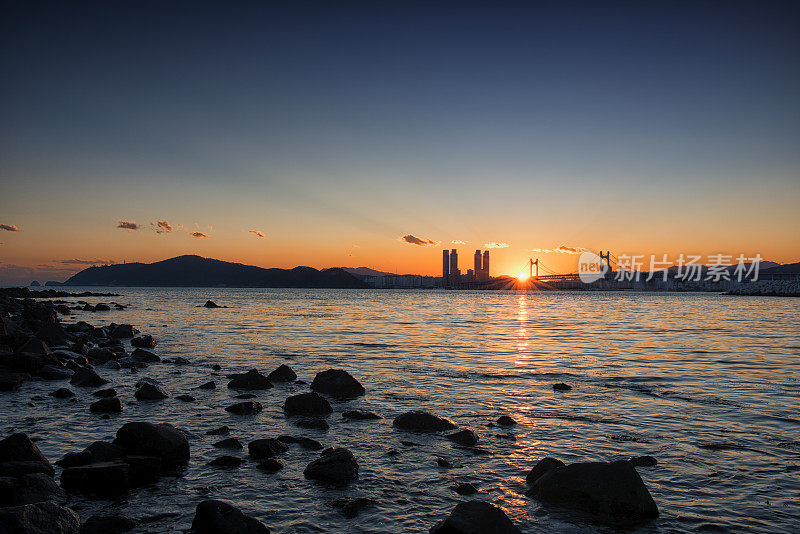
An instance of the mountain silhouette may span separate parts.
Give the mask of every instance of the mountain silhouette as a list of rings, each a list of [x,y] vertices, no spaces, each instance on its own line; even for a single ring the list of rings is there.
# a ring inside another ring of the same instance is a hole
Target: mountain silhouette
[[[194,287],[262,287],[285,288],[364,288],[368,286],[357,278],[343,270],[338,268],[321,271],[310,267],[296,267],[292,269],[263,268],[202,257],[195,255],[184,255],[153,263],[129,263],[90,267],[79,272],[67,280],[63,285],[72,286]]]

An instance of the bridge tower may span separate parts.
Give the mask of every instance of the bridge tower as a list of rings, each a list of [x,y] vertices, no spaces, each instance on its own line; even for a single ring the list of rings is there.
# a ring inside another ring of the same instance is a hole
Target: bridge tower
[[[533,267],[535,264],[536,268],[536,276],[538,279],[539,273],[539,260],[538,258],[534,261],[531,257],[529,260],[529,278],[533,278]]]

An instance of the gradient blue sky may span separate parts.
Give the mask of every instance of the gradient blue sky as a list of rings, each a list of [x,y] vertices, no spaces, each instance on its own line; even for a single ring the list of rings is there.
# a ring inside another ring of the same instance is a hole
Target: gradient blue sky
[[[536,248],[552,249],[560,245],[626,253],[754,253],[782,262],[800,260],[800,6],[795,2],[734,2],[282,3],[71,3],[5,2],[2,7],[0,162],[0,224],[16,225],[22,232],[0,231],[0,282],[35,277],[63,278],[81,266],[63,260],[157,260],[187,252],[270,267],[368,265],[384,270],[434,274],[439,270],[441,246],[415,246],[397,239],[407,233],[449,246],[456,239],[465,258],[488,242],[506,242],[510,247],[494,250],[496,273],[516,272]],[[544,260],[567,271],[575,257],[551,253]],[[149,223],[167,219],[175,231],[156,235]],[[140,231],[117,229],[118,220],[137,221]],[[192,238],[196,230],[211,237]]]

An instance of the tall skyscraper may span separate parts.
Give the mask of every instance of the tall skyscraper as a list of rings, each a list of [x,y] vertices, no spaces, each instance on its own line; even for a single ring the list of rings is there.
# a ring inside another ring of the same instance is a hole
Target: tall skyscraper
[[[450,254],[450,275],[449,280],[451,285],[456,284],[460,281],[460,273],[458,269],[458,258],[457,249],[451,249]]]
[[[473,270],[476,280],[482,280],[482,269],[481,250],[476,250],[474,256],[474,268]]]
[[[483,252],[483,258],[482,271],[483,281],[488,281],[490,277],[489,256],[489,251],[487,250]]]
[[[442,279],[443,287],[448,287],[450,283],[450,267],[449,250],[443,250],[443,262]]]

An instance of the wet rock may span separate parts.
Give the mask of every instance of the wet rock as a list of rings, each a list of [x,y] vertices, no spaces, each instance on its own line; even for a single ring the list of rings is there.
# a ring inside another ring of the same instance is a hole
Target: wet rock
[[[43,341],[39,339],[32,337],[25,343],[17,349],[16,353],[25,353],[35,355],[49,355],[51,352],[47,344]]]
[[[358,410],[351,410],[351,411],[342,412],[342,416],[347,419],[354,420],[372,420],[381,419],[383,418],[374,412]]]
[[[174,397],[178,400],[185,402],[193,402],[196,400],[193,396],[185,394],[184,394]]]
[[[329,429],[329,424],[324,419],[316,417],[302,417],[304,418],[295,419],[293,422],[295,425],[301,428],[325,431]]]
[[[221,365],[217,364],[215,364],[211,366],[212,370],[219,371],[222,369]]]
[[[228,435],[230,430],[228,426],[223,426],[218,428],[217,428],[206,432],[206,435]]]
[[[316,440],[310,438],[304,437],[297,437],[285,435],[282,435],[277,438],[277,440],[285,444],[298,444],[305,449],[310,450],[321,450],[323,447],[321,443]]]
[[[283,407],[286,414],[291,415],[326,415],[332,413],[332,408],[329,402],[324,398],[315,392],[309,392],[288,397],[285,402]]]
[[[356,397],[364,394],[365,390],[359,382],[347,372],[343,370],[330,369],[317,374],[311,384],[311,389],[317,392],[325,394],[335,398],[343,399]]]
[[[269,534],[269,529],[256,519],[244,514],[237,508],[225,502],[217,500],[205,500],[198,504],[192,526],[192,533],[197,534]]]
[[[115,359],[115,353],[108,348],[100,347],[93,347],[88,350],[86,356],[90,360],[95,364],[103,364],[112,360]]]
[[[131,344],[133,347],[144,348],[151,348],[155,347],[156,343],[155,339],[150,335],[143,335],[131,339]]]
[[[46,342],[48,346],[64,346],[74,339],[72,335],[65,330],[59,323],[45,323],[36,331],[36,337]]]
[[[108,398],[117,396],[117,391],[113,388],[104,389],[98,390],[92,393],[93,396],[101,398]]]
[[[477,447],[471,447],[469,450],[475,455],[490,455],[492,454],[490,450],[485,449]]]
[[[576,463],[552,469],[536,479],[526,494],[543,502],[574,509],[590,514],[597,521],[614,525],[634,524],[658,517],[658,509],[650,494],[636,470],[627,460],[615,462],[594,462]]]
[[[400,442],[402,445],[411,447],[415,446],[419,446],[419,443],[418,443],[411,441],[405,440],[401,440]]]
[[[168,361],[171,363],[175,365],[189,365],[191,362],[187,359],[183,357],[178,356]],[[166,363],[167,363],[167,360],[162,360]]]
[[[17,476],[29,473],[46,473],[53,477],[54,469],[50,463],[25,433],[15,433],[0,441],[0,476]]]
[[[213,446],[218,448],[237,449],[243,449],[243,445],[238,439],[232,438],[227,438],[213,444]]]
[[[441,457],[437,459],[437,464],[439,467],[448,468],[452,468],[453,466],[449,461]]]
[[[505,426],[512,426],[517,424],[517,422],[511,417],[507,415],[503,415],[498,418],[496,422],[498,425]]]
[[[257,468],[263,471],[270,472],[276,472],[283,468],[283,463],[279,460],[275,458],[269,458],[264,461],[257,464]]]
[[[269,389],[273,387],[269,380],[255,369],[252,369],[246,373],[232,375],[232,379],[228,384],[228,389],[247,390],[258,390]]]
[[[478,492],[478,490],[473,484],[469,483],[460,483],[453,487],[453,490],[457,493],[461,495],[472,495]]]
[[[297,376],[293,370],[288,366],[282,363],[280,366],[267,375],[267,379],[272,382],[290,382],[296,380]]]
[[[61,399],[70,398],[75,396],[74,392],[67,388],[60,388],[48,394],[50,396]]]
[[[228,455],[224,455],[214,459],[207,464],[210,466],[224,468],[239,468],[242,462],[241,458],[236,457]]]
[[[65,468],[61,475],[61,485],[69,492],[81,492],[105,496],[118,495],[125,493],[130,487],[128,475],[128,464],[120,461],[92,463],[87,465]]]
[[[207,390],[216,389],[216,384],[214,381],[210,381],[205,383],[198,386],[198,389],[205,389]]]
[[[133,338],[137,332],[132,325],[128,324],[121,324],[116,326],[110,330],[110,336],[114,338]]]
[[[155,384],[145,382],[140,385],[136,391],[135,394],[136,399],[141,401],[158,400],[162,400],[168,398],[168,395],[164,389]]]
[[[38,503],[0,509],[0,531],[17,534],[79,534],[80,516],[70,509],[51,502]]]
[[[449,440],[461,445],[471,447],[476,445],[478,441],[477,435],[470,429],[465,429],[460,431],[444,436]]]
[[[311,462],[304,471],[304,475],[308,478],[327,483],[337,485],[345,485],[357,477],[359,469],[358,463],[352,452],[345,448],[334,447],[324,450],[319,458]]]
[[[131,530],[136,526],[136,522],[129,518],[118,515],[95,515],[88,518],[80,527],[80,534],[122,534]]]
[[[250,456],[257,459],[262,458],[268,458],[287,451],[288,447],[282,442],[272,438],[253,440],[248,445],[248,451]]]
[[[207,300],[203,307],[208,308],[220,308],[222,307],[218,305],[214,302],[210,300]]]
[[[552,386],[553,390],[560,391],[568,391],[572,389],[573,388],[569,385],[565,383],[557,383]]]
[[[40,502],[50,501],[62,504],[67,500],[64,492],[55,482],[52,477],[44,473],[30,473],[17,477],[0,477],[0,507],[19,506]]]
[[[112,308],[108,305],[104,303],[99,303],[94,306],[94,311],[110,311]]]
[[[98,375],[93,369],[87,368],[79,368],[74,373],[70,381],[71,384],[81,387],[99,387],[109,382]]]
[[[189,442],[183,433],[169,423],[154,424],[146,422],[132,422],[124,425],[118,430],[114,443],[125,449],[128,454],[132,455],[155,456],[160,458],[165,466],[171,466],[184,464],[188,462],[190,455]]]
[[[73,372],[60,365],[44,365],[36,373],[39,377],[45,380],[58,380],[67,379],[72,376]]]
[[[521,534],[519,530],[500,508],[483,501],[469,501],[460,503],[454,508],[447,519],[430,529],[430,534]]]
[[[551,457],[545,457],[537,462],[537,463],[526,476],[526,482],[530,485],[534,483],[537,479],[550,471],[565,465],[562,461]]]
[[[140,348],[135,348],[131,354],[131,358],[137,361],[149,363],[157,363],[161,361],[160,357],[151,352]]]
[[[129,482],[132,487],[140,487],[157,482],[160,477],[162,469],[162,463],[161,458],[153,456],[128,455],[124,457],[124,462],[128,464],[129,470]]]
[[[123,410],[123,406],[119,398],[115,397],[103,398],[95,402],[90,405],[90,411],[94,413],[119,413]]]
[[[334,500],[331,504],[336,507],[341,509],[343,516],[349,519],[357,517],[360,511],[365,508],[371,506],[376,505],[377,501],[373,499],[362,497],[356,498],[342,497]]]
[[[231,413],[239,415],[250,415],[259,413],[263,410],[263,406],[259,402],[249,401],[234,404],[224,409]]]
[[[403,430],[415,432],[436,432],[458,428],[456,424],[449,420],[435,415],[425,411],[409,411],[395,418],[393,422],[394,426]]]
[[[657,461],[654,457],[645,455],[646,456],[641,456],[633,457],[629,458],[628,462],[635,467],[649,467],[657,465]]]
[[[0,391],[17,391],[25,379],[26,375],[29,379],[31,376],[20,373],[14,372],[0,371]]]

